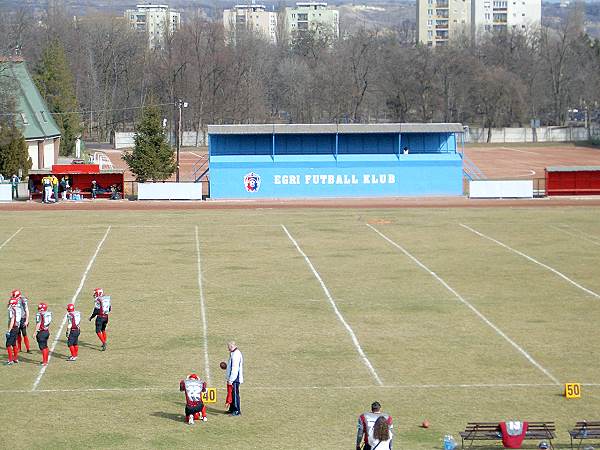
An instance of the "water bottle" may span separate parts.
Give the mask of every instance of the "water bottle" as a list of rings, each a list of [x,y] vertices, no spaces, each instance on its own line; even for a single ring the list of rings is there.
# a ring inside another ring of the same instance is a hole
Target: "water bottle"
[[[445,434],[443,443],[444,445],[444,450],[453,450],[455,449],[457,445],[452,435],[446,435]]]

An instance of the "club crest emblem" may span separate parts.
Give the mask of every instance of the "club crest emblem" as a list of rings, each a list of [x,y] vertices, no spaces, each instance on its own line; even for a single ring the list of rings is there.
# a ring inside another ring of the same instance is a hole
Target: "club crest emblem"
[[[249,172],[244,178],[244,185],[247,192],[258,192],[260,187],[261,181],[261,179],[259,175],[253,172]]]

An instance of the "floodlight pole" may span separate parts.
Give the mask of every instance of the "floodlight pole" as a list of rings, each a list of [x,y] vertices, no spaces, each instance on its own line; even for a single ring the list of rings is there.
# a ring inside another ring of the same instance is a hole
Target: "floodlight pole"
[[[182,118],[182,113],[183,101],[179,98],[177,102],[179,115],[178,118],[178,133],[177,137],[176,158],[176,182],[179,183],[180,179],[180,150],[181,144],[182,124],[181,126]]]

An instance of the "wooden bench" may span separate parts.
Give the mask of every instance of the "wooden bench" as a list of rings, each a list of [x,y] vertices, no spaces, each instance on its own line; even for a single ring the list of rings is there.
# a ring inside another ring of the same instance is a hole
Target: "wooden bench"
[[[587,439],[600,441],[600,421],[580,421],[575,424],[573,429],[569,431],[569,433],[571,440],[571,449],[575,449],[575,441],[579,440],[579,443],[577,445],[577,450],[581,447],[583,440],[587,440]]]
[[[465,442],[470,443],[467,448],[472,448],[474,441],[485,440],[497,440],[502,441],[502,436],[498,420],[498,422],[469,422],[465,428],[465,431],[460,432],[461,440],[461,448],[465,449]],[[537,422],[528,422],[528,428],[524,438],[527,440],[547,440],[551,449],[554,449],[552,441],[556,437],[555,432],[556,430],[554,422],[539,421]]]

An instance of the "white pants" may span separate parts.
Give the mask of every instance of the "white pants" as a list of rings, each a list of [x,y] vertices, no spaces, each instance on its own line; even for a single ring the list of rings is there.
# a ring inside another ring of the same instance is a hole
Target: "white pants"
[[[49,203],[52,195],[52,187],[50,186],[45,186],[44,189],[44,201]]]

